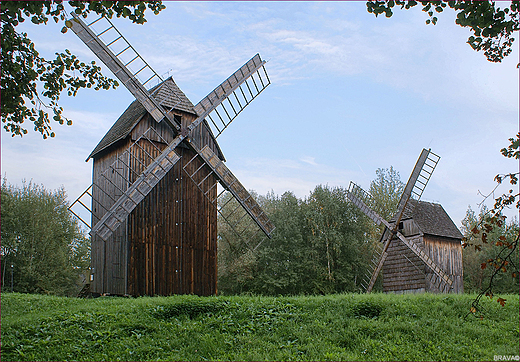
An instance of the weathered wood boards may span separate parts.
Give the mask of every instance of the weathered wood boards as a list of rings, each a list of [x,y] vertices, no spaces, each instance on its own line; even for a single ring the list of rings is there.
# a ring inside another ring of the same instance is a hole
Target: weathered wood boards
[[[444,282],[439,275],[431,268],[401,239],[396,238],[392,240],[387,250],[388,255],[382,267],[383,281],[383,287],[385,292],[420,292],[418,291],[463,293],[463,276],[461,240],[462,236],[447,214],[440,205],[431,203],[414,201],[416,205],[412,217],[408,216],[402,223],[400,231],[409,242],[413,243],[420,252],[428,257],[435,266],[441,270],[445,278],[449,278],[451,283]]]
[[[92,292],[99,294],[140,295],[160,295],[183,294],[214,295],[217,289],[217,209],[184,172],[184,166],[195,154],[188,146],[176,148],[180,158],[132,210],[126,220],[105,240],[95,233],[92,239]],[[125,163],[127,175],[123,178],[119,172],[109,172],[107,183],[119,183],[118,191],[122,192],[138,178],[149,163],[168,148],[167,141],[174,138],[170,131],[169,136],[160,130],[161,125],[151,121],[151,116],[144,116],[126,141],[114,145],[106,152],[94,156],[94,175],[97,175],[113,164],[113,160],[128,150],[128,146],[133,140],[137,145],[130,148],[131,153]],[[107,208],[114,204],[117,195],[106,195],[107,185],[99,185],[105,188],[105,192],[97,191],[94,195],[93,225],[97,224]],[[213,138],[201,126],[197,137],[198,141],[217,152],[218,148]],[[142,133],[150,127],[158,127],[157,132],[152,132],[150,137],[142,137]],[[196,116],[184,113],[183,122],[192,121]],[[196,161],[187,167],[201,167],[201,161]],[[216,177],[209,177],[207,181],[216,184]],[[212,171],[203,169],[207,174]]]
[[[183,294],[214,295],[217,290],[217,213],[215,208],[188,177],[183,174],[183,164],[193,152],[188,149],[179,150],[182,155],[181,159],[136,208],[130,215],[128,231],[129,252],[128,267],[128,295],[160,295]]]
[[[196,131],[205,120],[205,117],[214,110],[237,88],[256,72],[264,63],[257,54],[249,61],[213,91],[204,99],[207,105],[203,107],[202,113],[188,125],[183,128],[184,131],[179,134],[169,143],[167,148],[151,163],[116,202],[111,207],[102,218],[92,229],[92,233],[96,233],[104,240],[108,239],[110,236],[123,222],[128,215],[138,204],[153,188],[175,163],[179,161],[179,157],[176,153],[176,148],[186,139],[190,140],[190,136],[195,133],[196,137]],[[192,149],[198,152],[200,146],[195,143],[188,143]],[[262,226],[263,231],[269,236],[274,228],[268,229]],[[175,119],[170,114],[170,118]]]

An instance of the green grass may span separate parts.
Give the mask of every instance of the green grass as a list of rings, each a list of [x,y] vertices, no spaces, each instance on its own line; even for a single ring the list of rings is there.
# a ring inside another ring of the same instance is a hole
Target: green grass
[[[519,297],[511,295],[506,296],[507,304],[502,308],[496,301],[484,300],[487,316],[482,320],[470,316],[464,319],[474,295],[439,295],[423,294],[415,295],[353,294],[307,297],[206,297],[186,296],[127,298],[105,297],[89,300],[36,295],[2,294],[1,303],[2,360],[297,360],[493,360],[494,355],[519,355]]]

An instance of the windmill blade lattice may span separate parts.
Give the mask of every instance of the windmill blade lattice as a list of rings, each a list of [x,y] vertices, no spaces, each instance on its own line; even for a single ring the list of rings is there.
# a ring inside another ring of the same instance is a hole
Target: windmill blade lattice
[[[371,209],[369,205],[374,205],[375,202],[372,196],[355,183],[350,182],[348,190],[346,194],[347,198],[377,225],[384,224],[386,228],[385,227],[384,236],[390,229],[391,231],[393,227],[377,213]],[[390,238],[386,238],[382,247],[380,243],[378,243],[374,250],[367,272],[362,282],[362,285],[369,293],[372,289],[379,273],[387,256],[386,251],[390,242]]]
[[[156,94],[151,94],[146,90],[145,86],[163,82],[163,80],[137,52],[111,22],[103,16],[87,24],[76,14],[72,12],[72,30],[113,73],[140,102],[156,121],[161,122],[164,118],[171,128],[177,132],[180,130],[180,125],[175,120],[170,111],[181,102],[172,88],[168,90],[168,97],[163,97],[161,102],[155,99]],[[175,97],[179,99],[170,104]],[[104,30],[96,30],[97,27]],[[138,79],[144,79],[143,83]]]
[[[259,229],[252,219],[238,201],[230,192],[224,190],[219,193],[216,205],[218,214],[219,234],[221,241],[227,243],[230,248],[236,248],[234,254],[240,257],[245,253],[250,252],[254,252],[269,235],[265,233],[260,233],[260,227]]]
[[[266,62],[261,59],[258,53],[252,58],[193,107],[199,117],[206,117],[210,120],[209,125],[216,139],[229,125],[245,108],[254,99],[271,83],[264,66]]]
[[[69,211],[74,215],[86,226],[91,229],[92,225],[81,216],[85,211],[89,214],[94,215],[91,208],[101,208],[105,214],[113,204],[117,202],[113,195],[122,195],[132,183],[137,178],[141,175],[142,171],[148,167],[162,150],[158,145],[168,143],[160,135],[155,128],[151,127],[138,138],[132,142],[128,148],[117,156],[115,160],[107,168],[107,169],[97,176],[92,183],[69,207]],[[101,203],[94,201],[100,197],[94,197],[94,194],[103,195],[105,202]],[[147,144],[150,150],[148,151],[142,146],[143,142]],[[98,223],[99,219],[91,220],[95,226]],[[128,172],[122,172],[122,170],[128,170]]]
[[[210,148],[206,146],[201,150],[197,150],[197,156],[203,159],[205,167],[208,167],[225,189],[231,193],[243,208],[258,225],[264,233],[269,237],[275,227],[253,197],[233,174]],[[200,186],[204,184],[205,178],[200,182],[196,182],[195,178],[200,169],[199,169],[193,174],[188,175],[194,180],[204,194],[208,197],[210,190],[205,190]],[[210,199],[211,203],[215,201]]]
[[[270,237],[275,228],[264,211],[258,204],[255,199],[243,186],[222,162],[212,151],[205,147],[200,154],[196,154],[190,161],[184,165],[183,170],[191,179],[210,202],[216,208],[219,215],[219,219],[227,228],[231,228],[233,235],[243,240],[250,250],[254,250],[258,245],[252,247],[250,241],[256,237],[256,233],[253,235],[246,235],[246,232],[249,228],[243,219],[252,220],[264,232],[266,236]],[[228,206],[234,199],[237,206],[230,210]],[[217,193],[218,184],[220,184],[221,191]],[[201,158],[201,154],[205,155],[205,159]],[[212,182],[215,178],[219,183]],[[206,169],[210,169],[209,174]],[[196,158],[200,161],[195,162]],[[196,165],[202,165],[197,168]],[[260,229],[255,228],[257,232]]]
[[[433,273],[433,276],[431,282],[435,284],[440,290],[449,290],[453,282],[449,276],[421,249],[418,245],[405,237],[399,231],[397,233],[398,238],[411,250],[418,256]]]
[[[73,13],[71,28],[128,89],[137,100],[112,127],[89,157],[94,159],[94,182],[71,207],[82,207],[91,213],[93,244],[96,248],[92,279],[96,293],[134,294],[181,293],[216,294],[216,267],[217,247],[226,237],[231,248],[232,241],[243,240],[234,247],[250,251],[239,255],[241,259],[254,258],[253,251],[265,237],[260,230],[269,237],[275,227],[252,196],[225,165],[216,139],[230,124],[270,83],[263,61],[257,54],[194,106],[171,79],[165,81],[151,68],[108,19],[102,17],[86,24]],[[122,145],[130,143],[148,127],[150,134],[157,130],[157,135],[141,137],[125,151]],[[231,209],[220,206],[222,198],[229,199],[238,206]],[[218,183],[224,190],[219,199],[217,193]],[[161,126],[150,121],[144,110]],[[219,224],[223,225],[224,235],[220,235]],[[182,166],[173,168],[182,157]],[[176,260],[176,264],[168,263],[168,258]],[[129,217],[138,206],[135,217]],[[187,174],[191,180],[182,181]],[[87,206],[91,197],[91,209]]]
[[[375,204],[373,197],[359,186],[351,181],[348,190],[346,194],[347,198],[358,207],[361,211],[378,225],[382,223],[384,219],[374,211],[367,205],[371,205]]]
[[[143,85],[137,79],[138,74],[147,68],[153,74],[144,82],[146,83],[155,78],[162,80],[150,66],[145,62],[107,18],[101,18],[87,25],[80,18],[74,18],[72,29],[113,72],[152,115],[156,121],[164,119],[178,132],[177,136],[124,192],[121,196],[93,227],[91,232],[99,235],[103,240],[107,240],[132,211],[169,171],[180,158],[174,149],[187,138],[187,144],[197,153],[202,152],[194,142],[188,137],[206,117],[210,118],[212,112],[217,114],[223,126],[217,130],[219,135],[250,102],[270,84],[264,66],[265,62],[257,54],[198,103],[194,108],[198,116],[186,129],[180,130],[180,126],[166,108],[145,90]],[[270,234],[269,222],[264,220],[261,213],[256,211],[257,207],[249,201],[248,193],[241,185],[223,164],[213,166],[208,165],[224,186],[229,189],[255,220],[265,233]],[[104,30],[96,34],[91,28],[102,19],[110,25]],[[139,70],[132,72],[126,67],[137,59],[141,59],[144,64]],[[100,37],[113,30],[118,35],[110,42],[104,42]],[[125,52],[132,50],[136,55],[124,64],[121,58]],[[115,54],[109,47],[114,46],[119,41],[123,41],[124,47]],[[211,154],[201,155],[205,162],[210,162]],[[249,92],[249,98],[242,87],[243,83]],[[161,95],[162,101],[167,100],[168,96]],[[229,104],[228,108],[223,104],[226,100]],[[215,128],[217,123],[211,118],[213,124]],[[261,67],[263,72],[263,77],[259,71]],[[224,119],[220,113],[227,114]],[[217,111],[220,106],[222,112]],[[171,90],[170,94],[176,94]]]
[[[174,151],[180,143],[190,135],[205,118],[209,114],[231,95],[237,88],[256,72],[258,68],[262,67],[266,62],[261,60],[258,54],[214,90],[197,105],[197,113],[201,113],[198,118],[191,123],[187,128],[188,133],[183,132],[176,137],[165,149],[145,170],[120,198],[93,228],[92,232],[98,234],[104,241],[109,237],[160,180],[173,166],[181,157]],[[214,169],[219,178],[226,186],[231,187],[227,180],[227,175],[232,173],[220,173]],[[191,146],[196,152],[201,152],[193,142],[186,143]],[[245,197],[239,200],[242,204],[246,205]],[[203,159],[204,155],[200,154]]]
[[[440,159],[440,157],[429,150],[423,149],[409,178],[406,185],[397,207],[397,211],[393,219],[395,220],[395,225],[398,225],[403,215],[407,214],[411,216],[414,204],[408,202],[410,198],[419,201],[436,167]]]

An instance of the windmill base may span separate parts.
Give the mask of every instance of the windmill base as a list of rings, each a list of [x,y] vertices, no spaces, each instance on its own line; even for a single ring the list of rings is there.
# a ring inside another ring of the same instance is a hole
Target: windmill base
[[[426,292],[425,288],[420,288],[416,289],[400,290],[395,290],[385,291],[385,293],[390,294],[415,294],[422,293]]]

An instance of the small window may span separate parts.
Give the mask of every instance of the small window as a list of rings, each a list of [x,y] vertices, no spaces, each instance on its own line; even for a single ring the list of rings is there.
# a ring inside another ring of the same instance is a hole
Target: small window
[[[399,225],[399,230],[402,230],[403,228],[403,222],[400,222]]]

